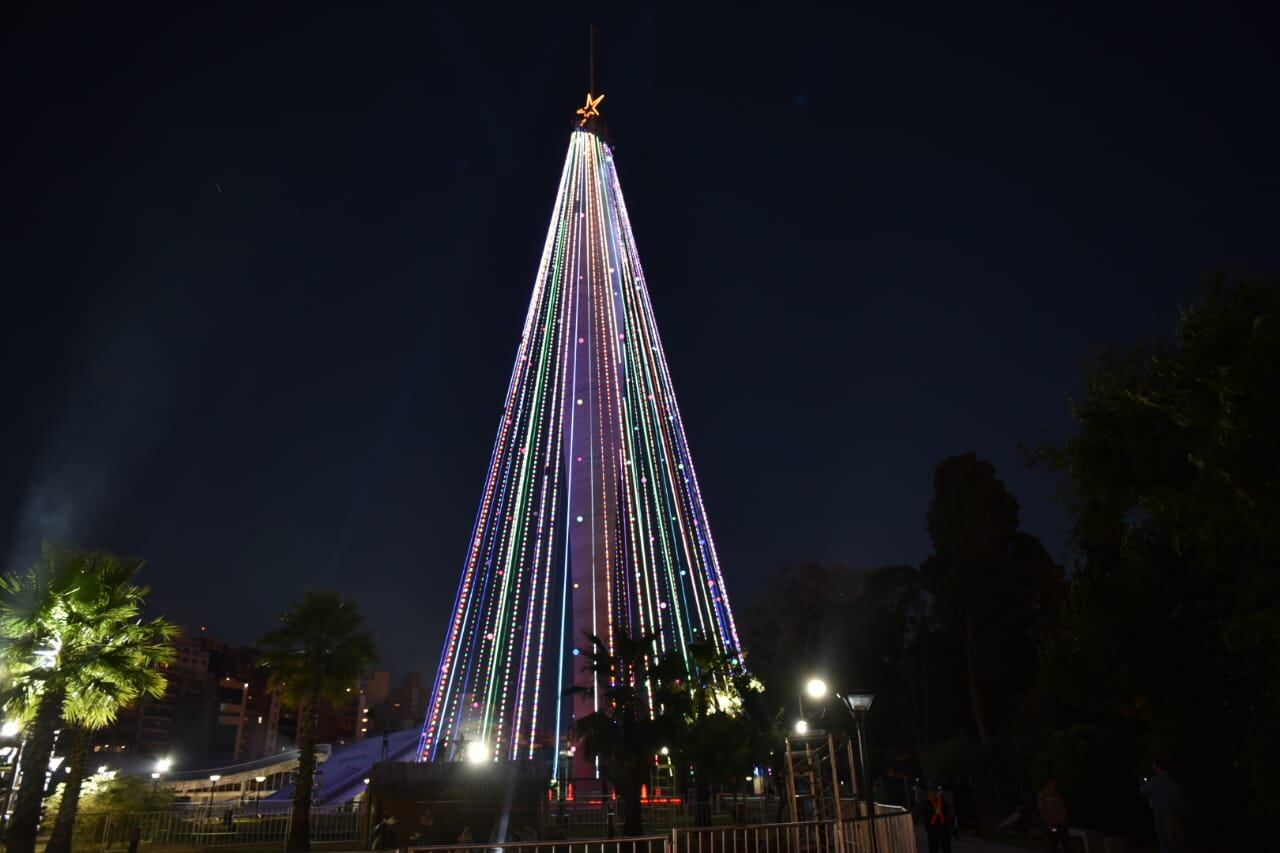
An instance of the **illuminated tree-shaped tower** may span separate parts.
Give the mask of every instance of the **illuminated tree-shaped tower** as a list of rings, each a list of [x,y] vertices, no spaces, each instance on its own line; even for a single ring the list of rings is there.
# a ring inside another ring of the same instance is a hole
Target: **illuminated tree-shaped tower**
[[[614,162],[598,107],[604,96],[589,95],[569,140],[568,152],[423,730],[420,756],[426,761],[535,758],[545,749],[556,765],[568,726],[596,708],[599,693],[579,654],[595,635],[611,650],[618,637],[652,637],[654,657],[687,653],[693,644],[705,644],[730,657],[738,656],[740,645]],[[578,760],[571,775],[585,775],[590,766]]]

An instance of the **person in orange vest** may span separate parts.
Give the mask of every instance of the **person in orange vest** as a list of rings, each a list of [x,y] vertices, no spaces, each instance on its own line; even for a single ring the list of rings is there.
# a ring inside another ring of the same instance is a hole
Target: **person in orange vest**
[[[942,786],[938,785],[930,791],[925,810],[925,824],[929,853],[951,853],[952,827],[954,816],[952,807],[943,795]]]
[[[1050,777],[1038,798],[1038,810],[1041,822],[1045,826],[1048,838],[1048,848],[1051,853],[1067,853],[1069,842],[1068,815],[1065,800],[1058,790],[1056,780]]]

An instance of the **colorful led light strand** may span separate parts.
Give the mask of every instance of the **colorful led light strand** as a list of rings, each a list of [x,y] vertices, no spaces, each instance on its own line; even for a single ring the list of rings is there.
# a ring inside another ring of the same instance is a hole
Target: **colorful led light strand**
[[[574,718],[598,708],[599,691],[579,691],[567,700],[568,687],[598,688],[582,665],[587,631],[599,637],[611,651],[618,637],[652,635],[654,655],[687,654],[690,644],[712,644],[722,655],[739,656],[740,644],[610,148],[589,125],[573,132],[437,674],[419,750],[423,760],[454,760],[464,743],[483,742],[493,759],[533,758],[544,747],[558,763],[560,742]]]

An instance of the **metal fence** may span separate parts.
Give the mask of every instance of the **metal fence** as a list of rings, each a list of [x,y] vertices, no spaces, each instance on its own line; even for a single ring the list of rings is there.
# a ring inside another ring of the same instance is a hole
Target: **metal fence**
[[[157,846],[204,847],[283,844],[292,825],[292,813],[264,813],[260,815],[220,815],[194,814],[189,810],[116,814],[81,813],[77,818],[74,833],[74,843],[77,850],[86,851],[120,850],[128,847],[136,829],[140,843]],[[310,817],[310,833],[312,842],[358,842],[363,846],[364,816],[361,811],[343,808],[313,808]]]
[[[876,815],[841,821],[818,821],[718,827],[680,828],[672,829],[673,853],[917,853],[912,814],[905,810],[892,807],[879,807]]]
[[[566,838],[555,840],[411,846],[408,853],[917,853],[912,815],[902,808],[879,806],[876,814],[847,820],[702,826],[675,826],[668,833],[622,838]],[[283,845],[293,821],[290,813],[267,813],[242,817],[198,815],[182,810],[108,815],[87,813],[79,815],[75,831],[76,851],[104,853],[127,849],[135,831],[144,846],[190,848]],[[347,808],[313,808],[310,819],[312,842],[343,842],[364,848],[365,813]],[[690,816],[682,810],[671,817],[682,820]]]
[[[913,815],[908,810],[898,807],[877,806],[877,815],[842,821],[839,827],[842,849],[842,853],[913,853],[917,850]]]
[[[580,839],[553,841],[536,841],[505,843],[437,845],[410,847],[407,853],[514,853],[586,853],[671,853],[672,836],[667,835],[651,835],[624,838],[602,839]]]
[[[836,821],[815,821],[798,823],[783,823],[722,827],[681,828],[672,831],[673,853],[817,853],[834,853],[838,850]]]

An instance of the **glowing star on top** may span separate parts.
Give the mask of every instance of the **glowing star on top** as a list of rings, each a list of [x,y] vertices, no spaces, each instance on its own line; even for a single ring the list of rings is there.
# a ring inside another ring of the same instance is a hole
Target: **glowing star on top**
[[[593,98],[592,94],[588,91],[584,106],[577,110],[576,114],[582,117],[578,126],[585,126],[589,119],[592,117],[600,115],[598,107],[606,95],[602,94]]]

